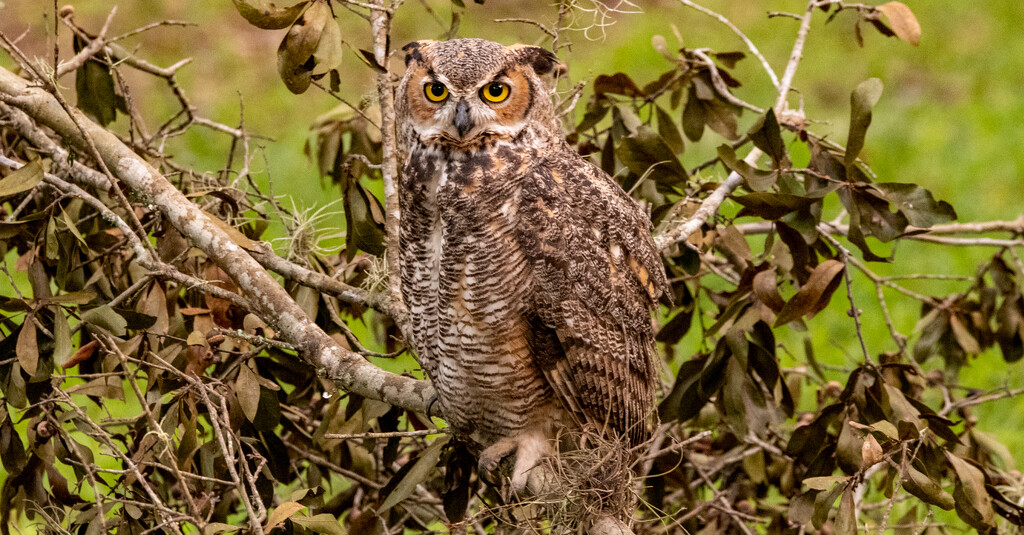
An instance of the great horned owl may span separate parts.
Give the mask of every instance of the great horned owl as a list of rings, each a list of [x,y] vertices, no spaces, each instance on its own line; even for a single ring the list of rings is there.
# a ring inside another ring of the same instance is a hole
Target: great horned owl
[[[418,41],[405,46],[407,70],[397,92],[399,153],[404,163],[400,180],[400,253],[402,292],[412,317],[411,343],[436,390],[438,403],[452,430],[477,450],[482,470],[493,470],[504,456],[516,452],[511,484],[519,491],[527,484],[528,472],[550,448],[559,427],[589,425],[627,438],[633,445],[647,437],[657,377],[650,311],[666,287],[665,273],[651,236],[649,218],[608,175],[579,155],[565,142],[543,76],[562,66],[551,52],[532,46],[506,46],[478,38],[446,41]]]

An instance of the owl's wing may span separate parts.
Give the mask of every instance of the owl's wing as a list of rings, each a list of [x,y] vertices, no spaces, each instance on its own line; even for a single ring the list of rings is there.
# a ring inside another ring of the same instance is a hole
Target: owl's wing
[[[533,346],[536,361],[565,407],[581,420],[629,437],[634,444],[644,439],[648,432],[646,423],[653,408],[656,378],[654,337],[649,311],[667,286],[664,269],[650,233],[650,221],[629,196],[602,171],[581,158],[548,159],[543,165],[536,165],[521,190],[518,241],[531,265],[535,292]]]

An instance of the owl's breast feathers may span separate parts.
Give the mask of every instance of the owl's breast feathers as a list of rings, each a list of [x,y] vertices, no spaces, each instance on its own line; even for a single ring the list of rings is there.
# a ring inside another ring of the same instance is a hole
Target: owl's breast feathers
[[[414,342],[425,370],[437,384],[446,414],[451,408],[463,426],[486,427],[496,436],[514,434],[529,424],[531,407],[555,398],[578,423],[588,423],[628,437],[635,443],[646,438],[657,379],[651,309],[666,287],[665,273],[650,234],[650,221],[640,209],[611,178],[563,144],[550,150],[512,150],[509,146],[452,159],[413,150],[405,170],[402,191],[402,258],[403,290],[417,324]]]

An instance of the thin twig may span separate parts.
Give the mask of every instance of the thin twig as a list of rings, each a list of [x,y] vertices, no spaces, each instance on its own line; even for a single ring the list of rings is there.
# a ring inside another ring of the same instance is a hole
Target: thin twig
[[[557,34],[542,23],[530,19],[522,18],[503,18],[501,19],[494,19],[494,22],[502,23],[509,22],[523,23],[536,26],[553,39],[557,39]]]
[[[776,89],[779,89],[780,85],[779,79],[770,64],[753,42],[737,27],[726,17],[703,6],[697,4],[689,0],[678,0],[684,5],[714,18],[725,25],[737,35],[744,43],[752,54],[757,58]]]
[[[431,429],[407,431],[381,432],[373,432],[346,434],[331,434],[333,433],[323,434],[324,438],[345,440],[354,439],[369,439],[390,438],[430,436],[434,435],[445,434],[449,432],[447,428],[442,429]]]

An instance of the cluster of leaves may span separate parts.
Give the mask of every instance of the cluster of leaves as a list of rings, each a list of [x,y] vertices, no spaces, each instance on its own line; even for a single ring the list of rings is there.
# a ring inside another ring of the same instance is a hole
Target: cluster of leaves
[[[329,0],[305,0],[286,7],[277,7],[274,2],[263,0],[233,0],[236,9],[251,24],[262,29],[270,30],[289,29],[279,45],[277,60],[279,74],[286,87],[295,94],[305,93],[314,80],[319,80],[329,74],[332,87],[340,85],[340,68],[343,52],[343,42],[340,30],[334,19]]]
[[[915,346],[865,360],[838,381],[818,363],[808,342],[805,367],[790,370],[780,365],[778,329],[806,330],[849,276],[851,257],[841,233],[866,262],[894,261],[877,248],[957,218],[954,209],[917,184],[880,181],[859,157],[882,86],[873,78],[853,89],[846,147],[814,134],[800,115],[752,106],[732,93],[743,86],[731,71],[747,54],[671,47],[658,36],[652,46],[671,66],[651,83],[639,84],[626,72],[598,75],[581,121],[570,125],[567,139],[649,208],[660,235],[671,233],[720,183],[711,177],[736,173],[743,181],[724,208],[685,241],[667,247],[664,256],[674,302],[656,338],[678,371],[658,408],[667,441],[645,475],[649,522],[635,528],[658,532],[658,517],[675,517],[691,533],[744,532],[752,522],[768,533],[830,532],[850,535],[868,520],[882,526],[900,496],[916,498],[895,523],[910,527],[934,515],[932,508],[955,510],[964,523],[986,534],[1003,523],[1024,524],[1013,460],[1003,445],[979,429],[971,414],[972,398],[955,399],[947,387],[972,356],[998,344],[1009,363],[1024,355],[1024,274],[1000,254],[981,267],[966,292],[924,299]],[[148,204],[122,205],[117,190],[89,187],[86,192],[125,220],[136,214],[163,264],[185,278],[142,268],[120,227],[84,199],[64,194],[43,180],[51,166],[31,159],[40,147],[7,123],[0,127],[0,153],[30,163],[0,179],[0,253],[17,255],[16,270],[25,273],[33,296],[0,295],[0,357],[0,440],[0,459],[9,477],[3,483],[0,524],[20,513],[69,531],[141,533],[156,526],[195,526],[210,534],[245,529],[294,533],[382,533],[400,526],[417,532],[455,525],[489,531],[531,518],[532,511],[515,507],[476,474],[474,458],[451,437],[424,438],[435,427],[427,415],[336,390],[242,303],[208,291],[206,284],[237,295],[236,284]],[[345,106],[324,114],[312,127],[318,141],[305,152],[343,193],[347,245],[338,256],[307,251],[296,262],[359,287],[384,249],[383,207],[373,188],[381,163],[380,108]],[[284,8],[262,0],[233,0],[240,14],[260,29],[288,29],[278,52],[278,70],[287,88],[299,94],[324,75],[337,87],[342,43],[330,0],[305,0]],[[277,203],[228,179],[229,173],[187,173],[163,156],[160,171],[180,177],[176,185],[234,233],[236,242],[253,251]],[[290,296],[332,337],[368,357],[396,356],[399,330],[389,318],[287,279]],[[78,104],[105,125],[115,118],[117,63],[96,59],[78,69]],[[822,4],[830,19],[853,9],[858,40],[862,23],[915,44],[921,32],[907,6],[891,1],[874,9]],[[698,354],[676,363],[676,347],[693,330],[699,330]],[[687,144],[717,144],[716,159],[688,163]],[[352,330],[376,332],[388,355],[365,350]],[[769,156],[763,167],[742,160],[737,153],[750,145]],[[750,224],[768,223],[762,248],[749,239]],[[843,208],[846,226],[828,222],[826,203]],[[920,365],[935,355],[945,359],[946,371],[925,372]],[[668,444],[695,436],[700,438],[686,450]],[[75,154],[75,162],[98,169],[88,154]],[[806,147],[807,161],[794,161],[795,145]],[[142,152],[162,154],[154,136]],[[863,509],[864,497],[890,506]],[[371,53],[361,52],[369,67],[380,70]],[[756,115],[744,132],[744,109]]]
[[[933,300],[923,303],[923,313],[919,323],[920,336],[913,350],[916,359],[923,362],[933,356],[942,356],[948,369],[956,370],[968,364],[968,358],[998,344],[1006,362],[1018,362],[1024,354],[1024,298],[1022,298],[1020,277],[1006,262],[1001,255],[996,255],[988,265],[980,266],[974,283],[966,292],[949,296],[942,300]]]

